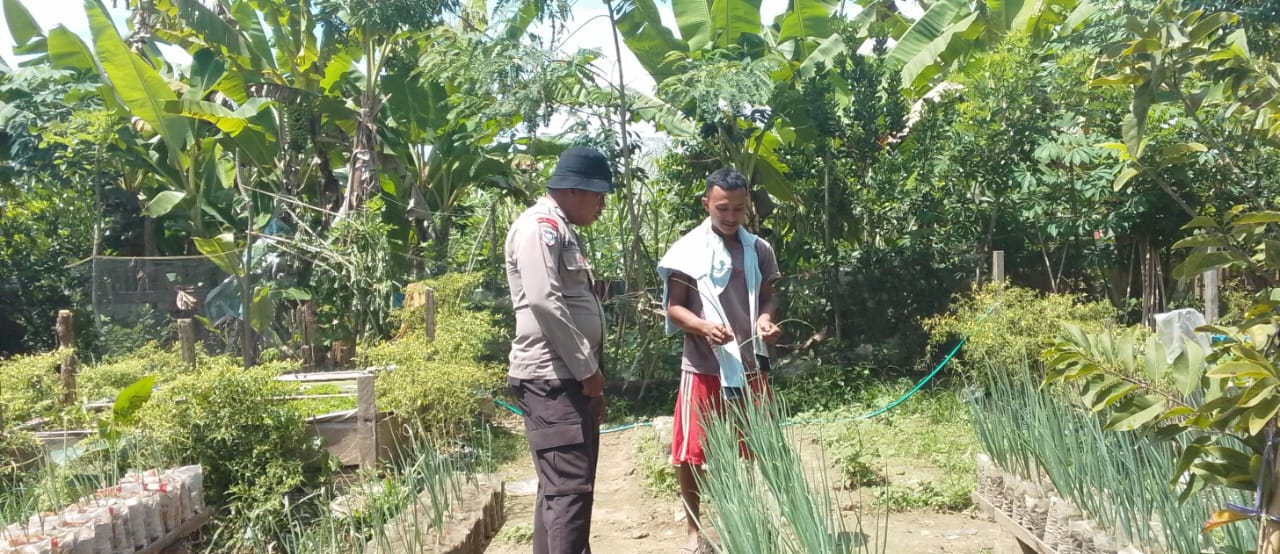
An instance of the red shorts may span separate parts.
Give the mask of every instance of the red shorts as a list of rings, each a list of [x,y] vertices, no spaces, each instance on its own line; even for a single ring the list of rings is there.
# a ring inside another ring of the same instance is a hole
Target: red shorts
[[[674,412],[674,424],[672,436],[671,462],[676,465],[687,463],[706,465],[706,458],[702,442],[704,435],[701,415],[707,410],[712,410],[718,413],[723,410],[724,399],[721,392],[720,379],[718,375],[682,371],[681,381]],[[747,380],[755,398],[765,398],[770,391],[764,372],[753,372],[747,374]],[[748,455],[745,444],[741,444],[742,455]]]

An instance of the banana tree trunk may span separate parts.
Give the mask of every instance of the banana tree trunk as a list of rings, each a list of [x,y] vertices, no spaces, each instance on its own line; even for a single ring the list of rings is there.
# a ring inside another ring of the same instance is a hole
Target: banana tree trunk
[[[379,184],[377,162],[377,136],[376,117],[384,100],[371,93],[366,93],[357,124],[352,153],[349,163],[349,177],[345,200],[336,218],[341,219],[361,208]]]
[[[430,227],[432,259],[437,265],[442,265],[447,264],[449,255],[451,232],[450,220],[448,214],[442,213],[437,213]],[[435,272],[437,268],[432,268],[431,272]]]

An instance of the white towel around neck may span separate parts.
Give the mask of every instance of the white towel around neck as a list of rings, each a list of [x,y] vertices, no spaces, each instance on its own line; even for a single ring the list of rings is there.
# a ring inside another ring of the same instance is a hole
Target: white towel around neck
[[[675,242],[658,264],[658,273],[663,283],[663,306],[667,305],[669,294],[669,278],[674,271],[688,276],[696,281],[702,307],[701,317],[710,322],[727,326],[732,331],[720,301],[720,294],[728,285],[733,268],[731,255],[709,218],[696,228]],[[753,332],[751,337],[736,337],[725,346],[712,346],[719,364],[722,387],[745,387],[745,367],[739,346],[745,340],[752,339],[756,355],[768,356],[762,339]],[[739,226],[738,236],[743,246],[743,270],[746,279],[752,330],[758,317],[758,296],[762,278],[755,246],[757,236]],[[679,330],[668,314],[666,318],[666,332],[669,336]]]

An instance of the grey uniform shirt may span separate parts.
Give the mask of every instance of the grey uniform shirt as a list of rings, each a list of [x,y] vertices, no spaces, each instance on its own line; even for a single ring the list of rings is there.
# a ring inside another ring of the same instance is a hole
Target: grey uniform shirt
[[[511,346],[509,376],[518,379],[586,379],[599,369],[604,333],[604,318],[601,305],[593,290],[593,277],[578,237],[553,199],[544,197],[518,217],[508,232],[505,244],[505,265],[516,321],[516,330]]]

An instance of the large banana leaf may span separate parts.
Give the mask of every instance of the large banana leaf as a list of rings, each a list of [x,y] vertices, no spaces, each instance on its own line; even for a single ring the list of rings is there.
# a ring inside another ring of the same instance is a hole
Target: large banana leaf
[[[166,102],[166,111],[170,113],[179,114],[189,118],[205,121],[214,125],[231,137],[236,137],[251,124],[249,119],[255,116],[264,108],[275,103],[269,99],[258,97],[249,100],[234,111],[215,103],[194,99],[186,98]]]
[[[1033,16],[1043,8],[1043,0],[986,0],[988,16],[992,19],[990,23],[995,29],[1004,32],[1027,32],[1033,20]]]
[[[423,82],[414,69],[407,69],[403,71],[389,71],[380,79],[381,88],[387,96],[388,113],[393,114],[396,126],[405,137],[406,142],[411,144],[429,141],[435,129],[445,126],[447,113],[449,109],[448,95],[439,84]]]
[[[100,0],[85,0],[85,7],[93,37],[94,47],[101,73],[120,102],[133,115],[150,125],[161,137],[168,149],[171,161],[176,162],[175,166],[181,167],[187,145],[191,139],[192,131],[186,120],[179,116],[167,114],[164,109],[164,102],[176,99],[176,95],[154,68],[131,51],[121,38],[107,14],[107,10]]]
[[[24,67],[44,66],[49,61],[47,39],[38,24],[19,0],[4,0],[3,9],[3,14],[15,43],[13,50],[13,54],[36,57],[24,61],[18,65]]]
[[[715,29],[711,14],[711,6],[707,0],[672,0],[672,7],[679,29],[682,38],[690,50],[699,50],[707,46],[714,38]]]
[[[48,38],[48,45],[50,62],[55,68],[72,69],[78,71],[90,71],[96,68],[92,54],[81,38],[70,31],[64,25],[58,25],[49,31]]]
[[[761,0],[713,0],[711,7],[712,25],[717,34],[715,38],[715,44],[720,48],[736,45],[743,35],[760,35],[762,31],[762,24],[760,12]]]
[[[194,54],[191,66],[189,83],[190,87],[183,97],[197,100],[205,97],[207,93],[215,87],[225,73],[225,62],[212,49],[204,48]]]
[[[616,6],[616,25],[626,44],[655,82],[659,83],[673,74],[670,67],[664,62],[670,52],[689,52],[688,45],[675,37],[671,30],[662,24],[659,11],[653,0],[622,0]]]
[[[666,103],[640,91],[628,88],[627,95],[633,104],[632,113],[643,120],[652,122],[660,129],[675,137],[696,137],[696,126],[678,110]]]
[[[824,39],[814,50],[806,55],[797,70],[799,76],[806,79],[812,77],[816,71],[817,64],[822,63],[830,67],[834,59],[846,51],[844,39],[840,34],[833,34]]]
[[[943,37],[947,29],[961,11],[969,9],[967,0],[942,0],[935,4],[898,39],[896,44],[889,52],[888,56],[891,61],[905,64],[911,61],[927,49],[936,49],[935,43],[938,39]]]
[[[939,64],[944,61],[944,53],[951,49],[954,37],[959,34],[973,36],[977,25],[979,30],[983,24],[978,18],[978,13],[972,13],[954,24],[948,26],[943,32],[903,66],[901,74],[903,88],[918,89],[927,84],[928,80],[941,71]]]
[[[14,41],[15,45],[20,47],[26,45],[35,38],[44,36],[42,31],[38,24],[25,7],[19,0],[4,0],[3,11],[10,34]]]
[[[537,18],[539,14],[539,2],[536,0],[525,0],[512,18],[507,21],[504,34],[507,40],[517,41],[523,38],[529,27]]]
[[[241,32],[198,0],[173,0],[173,7],[179,19],[208,46],[220,49],[223,55],[234,58],[238,65],[254,65],[264,56],[254,52],[250,43],[242,36]]]
[[[790,9],[784,14],[780,28],[777,43],[781,45],[791,41],[796,41],[797,45],[793,59],[802,60],[806,59],[814,49],[812,45],[815,41],[827,38],[832,34],[831,21],[831,6],[820,0],[793,0]]]
[[[270,43],[261,21],[259,12],[253,8],[247,0],[237,0],[232,4],[231,13],[255,57],[263,66],[273,69],[277,69]]]

